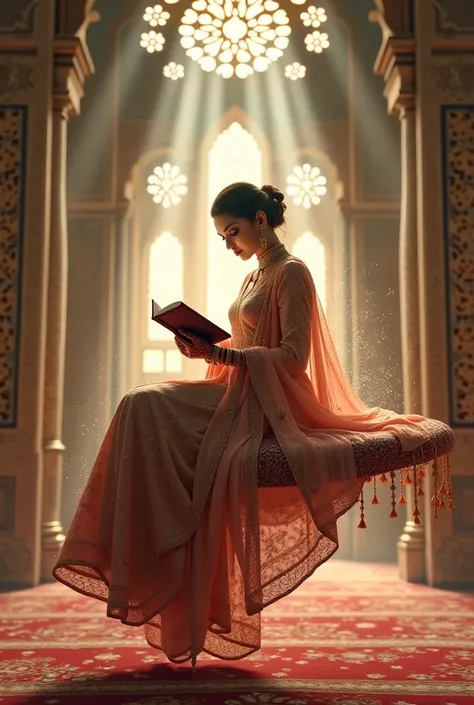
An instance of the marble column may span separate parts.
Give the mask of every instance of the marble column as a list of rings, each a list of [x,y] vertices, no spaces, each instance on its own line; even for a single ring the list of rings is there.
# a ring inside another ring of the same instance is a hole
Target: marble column
[[[420,344],[420,303],[419,280],[417,171],[416,98],[417,93],[414,30],[407,0],[375,0],[376,9],[369,15],[369,19],[378,23],[382,31],[382,43],[375,65],[375,72],[383,76],[385,84],[384,92],[387,102],[389,113],[400,116],[401,124],[401,200],[399,256],[400,305],[402,350],[402,370],[405,413],[422,413],[421,351]],[[418,582],[426,580],[425,528],[413,522],[414,498],[411,486],[406,486],[406,523],[397,543],[399,573],[402,578],[410,582]]]
[[[43,427],[43,472],[41,538],[41,577],[43,581],[52,580],[51,572],[57,554],[64,539],[60,518],[61,506],[61,487],[64,445],[62,441],[63,400],[67,302],[67,234],[66,189],[67,111],[61,106],[55,106],[53,112],[53,135],[50,246],[47,311],[47,324]]]
[[[87,29],[91,21],[96,21],[99,15],[91,10],[95,0],[61,0],[56,7],[56,28],[53,50],[53,85],[51,186],[50,241],[46,327],[46,351],[45,356],[42,449],[43,460],[40,577],[43,582],[52,580],[51,572],[64,538],[61,522],[61,494],[64,446],[62,438],[67,308],[67,271],[68,267],[67,236],[66,168],[67,146],[67,117],[79,114],[85,78],[93,73],[94,67],[85,41]]]
[[[400,295],[404,405],[404,413],[421,413],[421,375],[418,264],[417,229],[416,113],[413,101],[410,101],[400,109],[401,128],[402,182],[400,231]],[[414,499],[412,486],[407,486],[406,491],[406,506],[407,520],[397,544],[400,577],[410,582],[425,581],[425,531],[423,525],[418,525],[413,521]]]

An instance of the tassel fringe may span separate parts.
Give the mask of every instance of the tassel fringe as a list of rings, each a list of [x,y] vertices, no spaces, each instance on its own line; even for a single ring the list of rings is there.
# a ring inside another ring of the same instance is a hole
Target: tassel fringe
[[[371,504],[376,505],[380,504],[377,492],[377,480],[382,486],[389,483],[391,507],[390,518],[398,518],[397,505],[407,505],[406,494],[408,487],[413,497],[413,522],[419,526],[422,522],[418,499],[425,496],[424,485],[426,477],[425,464],[416,464],[411,468],[404,468],[399,471],[399,499],[396,499],[397,488],[396,483],[396,473],[392,469],[389,479],[385,473],[381,475],[367,478],[363,486],[359,497],[360,519],[357,528],[363,529],[367,528],[365,517],[364,485],[372,483],[373,488]],[[438,518],[440,510],[455,510],[453,495],[449,455],[444,455],[432,460],[432,472],[433,494],[430,502],[433,509],[434,517]]]

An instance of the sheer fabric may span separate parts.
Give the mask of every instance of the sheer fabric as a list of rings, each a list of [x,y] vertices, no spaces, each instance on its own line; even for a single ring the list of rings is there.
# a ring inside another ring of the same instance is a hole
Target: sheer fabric
[[[402,416],[380,408],[368,409],[358,397],[341,368],[307,267],[278,244],[260,258],[261,271],[253,287],[248,275],[230,311],[232,338],[223,344],[244,350],[246,366],[234,368],[210,364],[205,381],[192,382],[175,381],[133,389],[120,403],[94,465],[54,571],[54,576],[74,589],[107,602],[107,614],[129,625],[144,625],[147,643],[163,650],[171,661],[183,662],[204,651],[226,659],[242,658],[261,647],[260,613],[265,606],[291,592],[338,549],[337,519],[356,502],[363,482],[357,479],[349,437],[387,429],[398,436],[404,450],[410,450],[426,441],[426,432],[418,425],[423,416]],[[263,436],[275,434],[297,481],[296,488],[257,488],[257,455]]]

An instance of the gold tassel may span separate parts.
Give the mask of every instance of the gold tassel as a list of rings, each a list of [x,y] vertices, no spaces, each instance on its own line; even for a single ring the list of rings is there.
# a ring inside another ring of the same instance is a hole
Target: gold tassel
[[[405,505],[407,504],[404,493],[404,488],[406,484],[408,484],[406,480],[406,474],[404,475],[405,470],[401,470],[400,477],[400,496],[396,503],[399,505]]]
[[[418,494],[417,489],[418,479],[417,475],[418,469],[416,464],[413,469],[413,482],[414,504],[414,512],[413,510],[414,523],[417,525],[421,524],[420,513],[418,505]]]
[[[385,473],[383,473],[379,478],[379,482],[383,485],[388,483],[389,481]]]
[[[450,469],[450,464],[449,455],[442,456],[442,488],[441,493],[443,497],[446,497],[449,502],[448,507],[449,509],[454,508],[454,504],[452,500],[452,483]]]
[[[372,505],[378,505],[379,501],[377,495],[377,480],[376,476],[374,476],[373,481],[373,496],[371,502]]]
[[[392,510],[389,518],[397,518],[398,516],[396,509],[396,499],[395,494],[396,490],[395,477],[395,473],[392,469],[390,472],[391,483],[390,487],[391,495],[391,500]]]
[[[357,527],[357,528],[362,529],[368,528],[367,527],[364,518],[364,490],[363,485],[361,491],[359,498],[360,506],[360,521]]]

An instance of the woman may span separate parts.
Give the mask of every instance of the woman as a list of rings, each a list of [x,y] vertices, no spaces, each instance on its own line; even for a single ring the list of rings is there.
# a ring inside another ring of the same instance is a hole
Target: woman
[[[350,436],[388,429],[397,435],[406,451],[427,440],[418,423],[423,416],[400,416],[384,409],[368,409],[357,396],[340,367],[308,269],[302,261],[289,254],[274,231],[285,223],[283,194],[274,187],[237,183],[220,192],[210,211],[218,234],[231,252],[245,261],[256,254],[259,268],[245,278],[238,297],[229,310],[232,338],[215,347],[183,330],[175,342],[186,357],[207,359],[209,366],[205,380],[192,382],[179,380],[135,388],[120,403],[97,458],[53,573],[56,578],[79,592],[107,601],[107,615],[130,625],[144,625],[148,644],[162,650],[172,662],[184,662],[204,651],[226,659],[242,658],[260,648],[260,612],[264,607],[293,590],[338,549],[336,520],[356,502],[363,483],[356,478]],[[257,454],[263,435],[275,435],[297,480],[297,488],[257,488]]]

